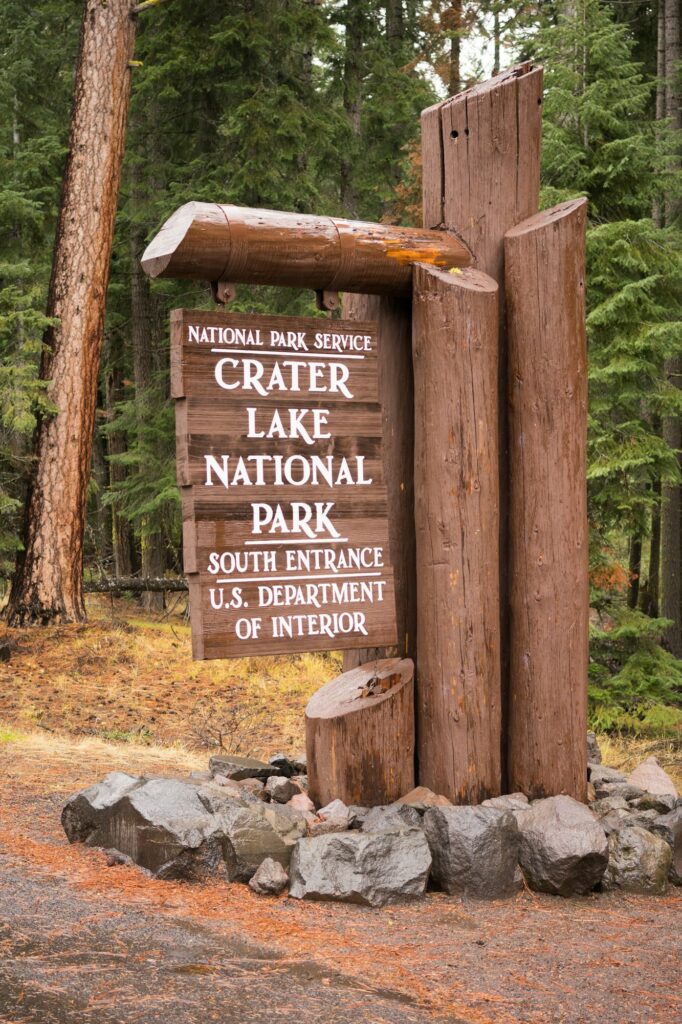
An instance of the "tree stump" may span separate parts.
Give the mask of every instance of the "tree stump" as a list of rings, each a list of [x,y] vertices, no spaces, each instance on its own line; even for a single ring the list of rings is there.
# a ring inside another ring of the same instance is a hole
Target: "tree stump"
[[[306,741],[310,798],[320,806],[338,797],[348,805],[374,806],[391,803],[414,787],[414,663],[409,659],[392,658],[368,663],[343,674],[322,687],[310,700],[306,709]]]

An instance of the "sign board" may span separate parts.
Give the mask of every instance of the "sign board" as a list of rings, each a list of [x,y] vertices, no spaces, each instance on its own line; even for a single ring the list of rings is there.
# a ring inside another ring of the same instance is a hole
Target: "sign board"
[[[387,501],[382,462],[382,419],[377,386],[377,336],[374,323],[177,310],[171,314],[171,392],[176,401],[177,475],[182,494],[184,567],[189,581],[194,658],[218,658],[396,644],[394,584],[388,551]]]

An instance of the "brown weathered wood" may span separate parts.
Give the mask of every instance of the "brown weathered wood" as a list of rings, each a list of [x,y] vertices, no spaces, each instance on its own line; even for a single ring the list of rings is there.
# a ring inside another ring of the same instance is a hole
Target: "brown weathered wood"
[[[562,793],[586,800],[586,728],[588,647],[588,553],[586,485],[587,381],[585,324],[584,255],[586,201],[581,199],[538,214],[507,233],[505,240],[506,286],[509,348],[511,624],[509,787],[533,797]]]
[[[142,266],[149,276],[305,287],[320,291],[346,291],[410,296],[413,266],[417,261],[445,268],[470,265],[472,258],[467,246],[454,234],[324,217],[216,204],[191,202],[178,209],[162,227],[143,254]]]
[[[501,791],[501,698],[499,604],[498,350],[498,285],[486,275],[470,268],[453,274],[420,265],[416,268],[413,307],[413,340],[415,387],[415,512],[417,576],[417,648],[419,653],[417,707],[419,782],[457,802],[476,803]]]
[[[374,323],[187,310],[175,310],[171,319],[171,391],[176,404],[177,475],[183,505],[183,559],[189,582],[194,657],[209,658],[346,648],[367,643],[391,645],[396,643],[394,588],[390,564],[385,483],[383,477],[381,408],[378,404],[377,341]],[[307,528],[291,517],[303,502],[308,509],[326,508],[325,518]]]
[[[394,648],[367,648],[346,650],[343,657],[343,669],[347,671],[373,659],[398,656],[416,658],[416,602],[414,504],[414,407],[411,331],[412,310],[410,301],[381,296],[346,293],[343,299],[342,314],[344,319],[375,321],[378,329],[378,391],[383,423],[383,467],[387,493],[389,548],[394,574],[398,645]]]
[[[528,62],[512,68],[485,82],[425,110],[422,115],[423,179],[423,219],[426,228],[446,227],[457,231],[475,255],[475,265],[503,285],[503,238],[506,231],[537,211],[539,192],[542,88],[543,69]]]
[[[391,803],[414,787],[414,701],[413,686],[414,666],[411,660],[394,658],[362,665],[329,682],[310,699],[305,712],[307,759],[310,797],[321,806],[336,798],[343,800],[348,805],[374,806]]]

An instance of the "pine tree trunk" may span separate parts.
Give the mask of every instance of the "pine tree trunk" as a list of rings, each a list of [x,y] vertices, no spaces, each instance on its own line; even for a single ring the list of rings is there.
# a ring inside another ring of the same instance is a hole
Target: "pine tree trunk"
[[[149,413],[149,399],[153,381],[153,347],[159,342],[160,329],[159,312],[150,291],[149,282],[139,262],[144,246],[144,238],[139,230],[134,228],[131,234],[131,298],[133,358],[136,402],[138,409],[138,421],[142,430]],[[150,578],[163,577],[165,569],[165,549],[162,535],[148,519],[141,523],[140,533],[141,547],[141,576]],[[148,610],[161,611],[164,606],[164,593],[147,591],[142,594],[141,603]]]
[[[111,536],[114,573],[116,577],[127,577],[133,575],[132,548],[132,539],[130,525],[114,503],[111,507]],[[123,373],[121,356],[114,351],[113,340],[105,338],[105,345],[109,350],[106,355],[107,369],[105,381],[105,402],[107,423],[114,423],[116,416],[116,405],[123,400]],[[128,450],[125,435],[120,431],[107,432],[107,456],[116,456]],[[119,483],[125,478],[126,472],[125,467],[110,459],[108,463],[108,472],[109,486]]]
[[[659,611],[660,556],[661,540],[661,511],[660,507],[661,487],[660,481],[657,481],[651,486],[657,498],[657,504],[652,508],[651,521],[650,550],[649,559],[649,571],[646,584],[640,587],[639,606],[641,611],[653,618],[658,617]]]
[[[448,12],[447,25],[450,30],[456,34],[451,37],[449,67],[449,95],[453,96],[460,92],[462,87],[461,70],[461,34],[463,11],[462,0],[454,0]]]
[[[630,538],[629,553],[629,586],[627,602],[630,609],[634,609],[637,607],[639,594],[641,570],[642,538],[640,534]]]
[[[343,104],[347,119],[350,133],[350,142],[340,160],[340,179],[341,201],[345,213],[350,217],[357,217],[359,213],[359,198],[355,181],[355,170],[361,130],[362,108],[362,53],[364,40],[363,23],[364,19],[363,0],[346,0],[344,73],[343,82]]]
[[[36,430],[34,467],[27,497],[24,526],[24,549],[19,555],[6,616],[11,625],[84,620],[85,612],[82,583],[83,541],[107,283],[130,94],[130,74],[128,63],[133,53],[135,29],[130,0],[86,0],[76,72],[69,144],[46,313],[59,321],[46,332],[40,379],[51,381],[47,394],[57,413],[42,417]]]

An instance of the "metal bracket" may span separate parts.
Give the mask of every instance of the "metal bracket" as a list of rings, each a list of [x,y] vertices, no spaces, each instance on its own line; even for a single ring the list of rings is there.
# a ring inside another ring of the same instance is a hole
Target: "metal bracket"
[[[316,290],[316,304],[318,309],[323,311],[332,312],[340,307],[340,300],[338,291],[326,290]]]
[[[223,305],[227,305],[236,298],[236,284],[225,281],[212,281],[211,286],[213,300],[218,304]]]

